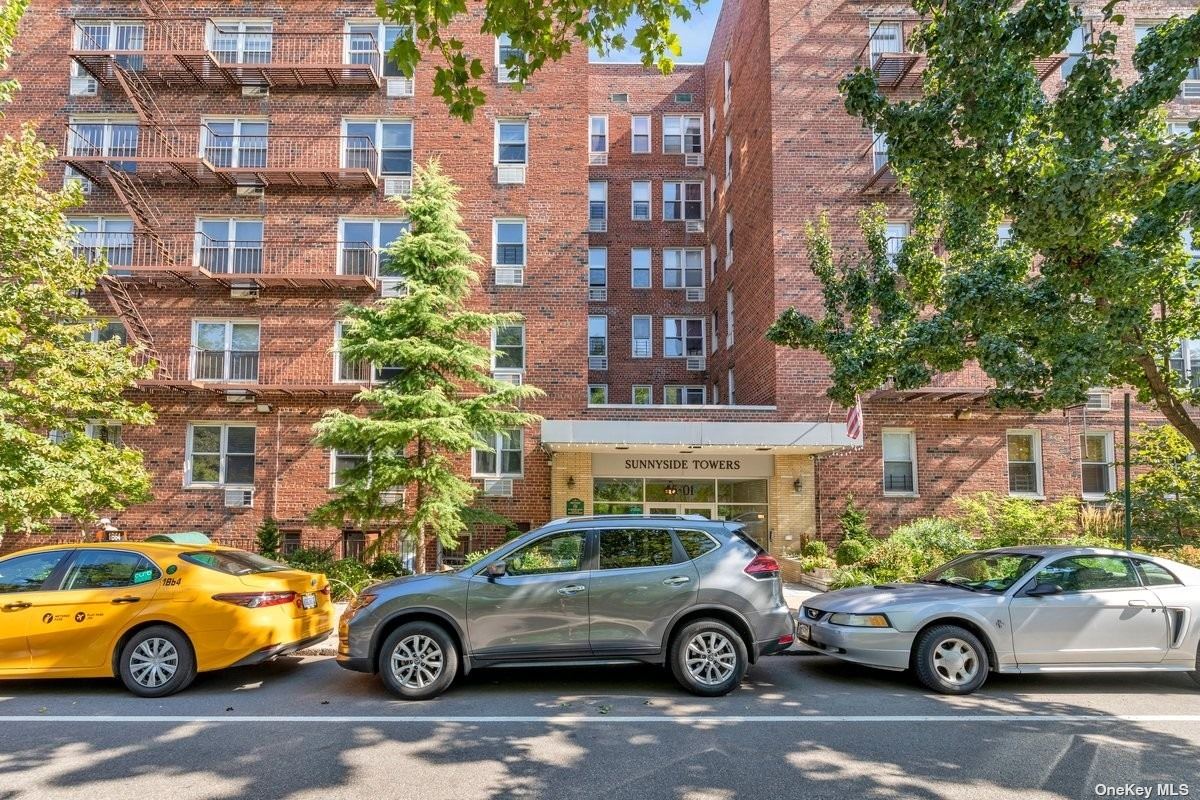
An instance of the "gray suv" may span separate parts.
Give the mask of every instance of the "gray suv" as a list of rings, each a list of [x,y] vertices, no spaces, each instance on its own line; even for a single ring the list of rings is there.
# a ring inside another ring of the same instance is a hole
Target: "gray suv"
[[[639,662],[666,665],[685,689],[702,696],[720,696],[738,686],[747,668],[761,656],[785,650],[793,640],[795,622],[785,602],[777,562],[743,532],[742,524],[685,516],[563,518],[517,538],[461,571],[409,576],[368,588],[350,607],[340,621],[338,663],[349,670],[378,673],[390,691],[405,699],[426,699],[444,692],[459,674],[484,666],[617,664]]]

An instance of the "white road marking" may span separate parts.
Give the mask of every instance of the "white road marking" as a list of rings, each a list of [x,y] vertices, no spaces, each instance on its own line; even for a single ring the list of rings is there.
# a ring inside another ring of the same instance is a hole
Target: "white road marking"
[[[1127,715],[1081,714],[1042,715],[1032,714],[894,715],[871,716],[866,715],[701,715],[661,716],[635,715],[465,716],[412,716],[220,715],[47,715],[0,715],[0,722],[103,723],[241,723],[395,724],[507,724],[522,723],[568,725],[587,723],[704,724],[785,723],[898,724],[921,723],[1080,723],[1156,722],[1200,724],[1200,715],[1143,714]]]

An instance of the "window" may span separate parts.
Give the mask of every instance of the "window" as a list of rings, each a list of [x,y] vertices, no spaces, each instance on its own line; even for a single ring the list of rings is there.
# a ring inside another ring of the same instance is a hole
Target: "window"
[[[1197,239],[1195,230],[1190,229],[1185,229],[1181,235],[1184,248],[1193,262],[1200,261],[1200,240]]]
[[[736,405],[736,387],[733,367],[727,370],[727,403],[731,406]]]
[[[731,104],[733,81],[731,64],[729,60],[725,59],[723,63],[724,75],[724,95],[723,108],[724,112],[728,112]]]
[[[699,531],[675,530],[676,535],[689,560],[693,560],[717,548],[719,544],[709,535]]]
[[[663,251],[663,288],[671,289],[692,288],[700,288],[704,286],[703,249],[682,249],[668,248]]]
[[[651,287],[651,248],[631,248],[631,288],[647,289]]]
[[[599,558],[598,569],[605,570],[663,566],[675,563],[673,539],[669,531],[653,529],[604,529],[599,531]]]
[[[1042,583],[1057,585],[1065,592],[1077,592],[1140,588],[1140,583],[1132,564],[1128,559],[1114,556],[1075,556],[1058,560],[1036,573],[1032,586]]]
[[[1090,42],[1091,36],[1090,26],[1081,23],[1074,28],[1069,38],[1065,51],[1066,58],[1061,67],[1061,77],[1065,80],[1071,75],[1077,63],[1084,57],[1086,45]]]
[[[653,387],[650,385],[634,385],[632,388],[631,398],[633,405],[653,405]]]
[[[608,185],[606,181],[589,181],[588,187],[589,211],[589,230],[602,230],[606,229],[607,211],[607,191]]]
[[[733,289],[731,288],[726,291],[726,347],[732,347],[734,343],[734,296]]]
[[[717,271],[717,252],[718,248],[715,245],[710,248],[710,266],[709,273],[711,282],[715,282]]]
[[[1007,452],[1010,494],[1040,497],[1042,493],[1042,472],[1040,442],[1040,432],[1031,430],[1017,430],[1007,432]]]
[[[651,153],[651,132],[652,128],[651,117],[647,115],[631,116],[631,153]]]
[[[136,552],[105,550],[80,550],[68,571],[62,586],[62,590],[74,590],[118,588],[151,582],[161,577],[159,569],[145,557]]]
[[[1179,580],[1168,570],[1157,563],[1135,559],[1133,562],[1142,579],[1142,583],[1147,586],[1162,586],[1180,584]]]
[[[413,122],[406,120],[362,120],[348,119],[343,121],[343,160],[346,168],[367,170],[374,174],[386,176],[411,176],[413,156]]]
[[[300,531],[282,531],[281,535],[280,554],[285,557],[291,555],[302,548],[302,539]]]
[[[885,235],[885,242],[887,262],[890,268],[895,269],[897,258],[909,234],[909,224],[901,222],[892,222],[886,224]]]
[[[716,134],[716,122],[715,105],[710,104],[708,108],[709,134],[711,140]]]
[[[136,117],[96,116],[70,117],[67,148],[70,155],[83,157],[134,158],[138,155],[139,129]],[[133,162],[116,162],[111,165],[114,169],[130,172],[135,168]]]
[[[110,341],[117,341],[123,345],[128,343],[127,332],[123,323],[119,321],[107,320],[96,320],[93,327],[87,333],[87,340],[93,343],[98,343]]]
[[[904,45],[902,23],[893,21],[872,23],[870,42],[870,49],[871,67],[875,68],[878,64],[880,57],[886,54],[895,54],[903,52]]]
[[[90,438],[116,447],[120,447],[122,442],[122,435],[123,427],[120,422],[88,422],[85,428],[86,435]]]
[[[731,136],[727,134],[725,137],[725,184],[727,188],[731,183],[733,175],[733,152]]]
[[[496,219],[494,223],[494,241],[493,264],[497,266],[514,267],[523,267],[525,263],[525,251],[526,223],[524,219]]]
[[[347,323],[343,321],[336,321],[335,326],[334,357],[334,382],[354,382],[358,383],[365,382],[369,379],[369,363],[361,361],[354,361],[343,357],[341,350],[341,340]]]
[[[263,64],[270,63],[273,42],[272,21],[250,20],[214,20],[209,23],[208,31],[209,49],[216,61],[223,64]]]
[[[608,388],[607,384],[590,384],[588,387],[588,401],[589,405],[606,405],[608,402]]]
[[[376,21],[358,21],[347,24],[346,55],[347,63],[372,66],[385,77],[403,77],[403,72],[387,55],[399,40],[411,38],[408,27],[399,25],[387,24]]]
[[[697,154],[702,153],[702,120],[700,115],[665,115],[663,119],[663,153],[668,154]]]
[[[725,216],[725,236],[726,240],[725,257],[725,265],[727,269],[732,265],[734,258],[734,223],[732,211],[728,211]]]
[[[45,583],[68,555],[68,550],[41,552],[9,558],[0,562],[0,594],[40,591]],[[24,642],[23,637],[18,640]]]
[[[607,358],[607,316],[601,315],[593,315],[588,317],[588,352],[589,358]]]
[[[997,247],[1003,247],[1009,245],[1013,239],[1013,227],[1011,223],[1001,223],[997,229]]]
[[[873,166],[876,173],[880,172],[886,168],[889,162],[889,147],[886,133],[873,134],[872,148],[873,162]]]
[[[543,537],[512,554],[505,559],[506,573],[515,576],[575,572],[580,571],[585,533],[577,531],[568,531]]]
[[[205,160],[217,169],[261,168],[267,166],[268,140],[268,124],[266,120],[235,119],[206,119],[201,121],[201,151]]]
[[[96,216],[97,217],[70,217],[67,221],[75,230],[75,243],[72,249],[77,257],[85,258],[90,265],[104,258],[114,274],[129,274],[119,268],[133,265],[134,226],[132,218]]]
[[[189,425],[185,469],[185,486],[252,486],[254,482],[255,462],[255,426],[218,423],[195,423]]]
[[[885,494],[912,495],[917,494],[915,443],[915,435],[912,430],[902,429],[884,429],[882,433],[883,468],[883,490]]]
[[[242,218],[202,218],[197,220],[197,234],[195,262],[198,267],[215,274],[260,274],[263,270],[263,247],[264,225],[262,219]]]
[[[652,358],[652,317],[648,315],[634,315],[631,322],[632,338],[632,358]]]
[[[404,282],[398,266],[392,264],[387,252],[394,243],[410,230],[409,220],[393,218],[352,219],[345,218],[339,221],[340,231],[338,275],[379,275],[384,295],[392,293]]]
[[[665,181],[663,185],[663,219],[667,221],[694,220],[703,220],[703,182]]]
[[[1200,98],[1200,60],[1199,58],[1186,75],[1182,87],[1181,96],[1188,99]],[[1135,40],[1139,45],[1146,35],[1161,23],[1157,21],[1148,21],[1135,24]]]
[[[716,204],[716,176],[710,172],[709,177],[709,208],[715,208]]]
[[[663,401],[665,405],[705,405],[705,386],[690,386],[668,385],[664,386]]]
[[[351,472],[367,463],[368,459],[367,454],[342,452],[337,450],[332,450],[330,454],[330,488],[335,488],[344,484]]]
[[[203,381],[253,382],[258,380],[259,364],[260,328],[258,322],[240,322],[225,320],[196,320],[193,325],[192,379]]]
[[[1082,478],[1082,491],[1085,499],[1102,499],[1115,489],[1115,468],[1113,452],[1114,440],[1111,432],[1096,433],[1086,432],[1080,435]]]
[[[1176,376],[1176,380],[1179,385],[1194,388],[1200,387],[1200,340],[1193,339],[1183,341],[1177,349],[1170,355],[1170,367]]]
[[[79,20],[75,25],[74,48],[80,51],[103,52],[113,53],[116,64],[127,70],[138,71],[144,69],[144,56],[139,54],[145,49],[145,27],[143,23],[124,20]],[[76,61],[71,62],[72,94],[95,94],[95,80]]]
[[[638,221],[649,221],[651,217],[651,183],[647,181],[634,181],[631,185],[631,219]]]
[[[501,165],[527,165],[527,154],[528,126],[526,120],[497,120],[495,134],[496,142],[496,164]]]
[[[365,534],[361,531],[343,531],[341,535],[342,554],[343,558],[362,560],[366,546]]]
[[[677,358],[701,356],[705,355],[705,322],[703,318],[689,318],[667,317],[663,319],[664,337],[664,344],[663,355],[668,358]]]
[[[606,116],[591,116],[589,119],[589,152],[594,154],[607,153],[608,149],[608,120]]]
[[[496,39],[496,57],[497,81],[501,83],[509,83],[516,82],[517,78],[513,71],[516,66],[526,61],[526,54],[524,49],[512,45],[510,35],[501,33]]]
[[[519,371],[525,369],[525,328],[523,324],[499,326],[493,330],[492,350],[494,370]]]
[[[601,247],[588,249],[588,263],[589,289],[600,290],[607,290],[607,261],[608,249]]]
[[[473,448],[473,477],[520,477],[523,473],[523,431],[517,428],[480,435],[479,440],[486,446]]]

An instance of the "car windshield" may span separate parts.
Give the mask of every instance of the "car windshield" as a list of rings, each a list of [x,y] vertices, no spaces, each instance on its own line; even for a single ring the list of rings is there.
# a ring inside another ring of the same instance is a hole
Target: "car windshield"
[[[206,550],[181,554],[181,560],[231,575],[245,575],[290,570],[288,566],[249,552],[236,550]]]
[[[951,585],[974,591],[1002,593],[1011,587],[1041,560],[1040,556],[1018,553],[983,553],[962,557],[932,571],[921,578],[919,582]]]

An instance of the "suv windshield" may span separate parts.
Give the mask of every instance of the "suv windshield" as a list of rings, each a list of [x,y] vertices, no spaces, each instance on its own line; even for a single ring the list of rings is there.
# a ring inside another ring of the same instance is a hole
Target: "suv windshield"
[[[180,558],[184,561],[231,575],[242,575],[271,572],[284,571],[292,568],[253,553],[236,550],[208,550],[181,554]]]
[[[954,585],[974,591],[1002,593],[1012,586],[1040,561],[1041,557],[1027,554],[1013,553],[986,553],[965,556],[936,569],[920,578],[920,582]]]

